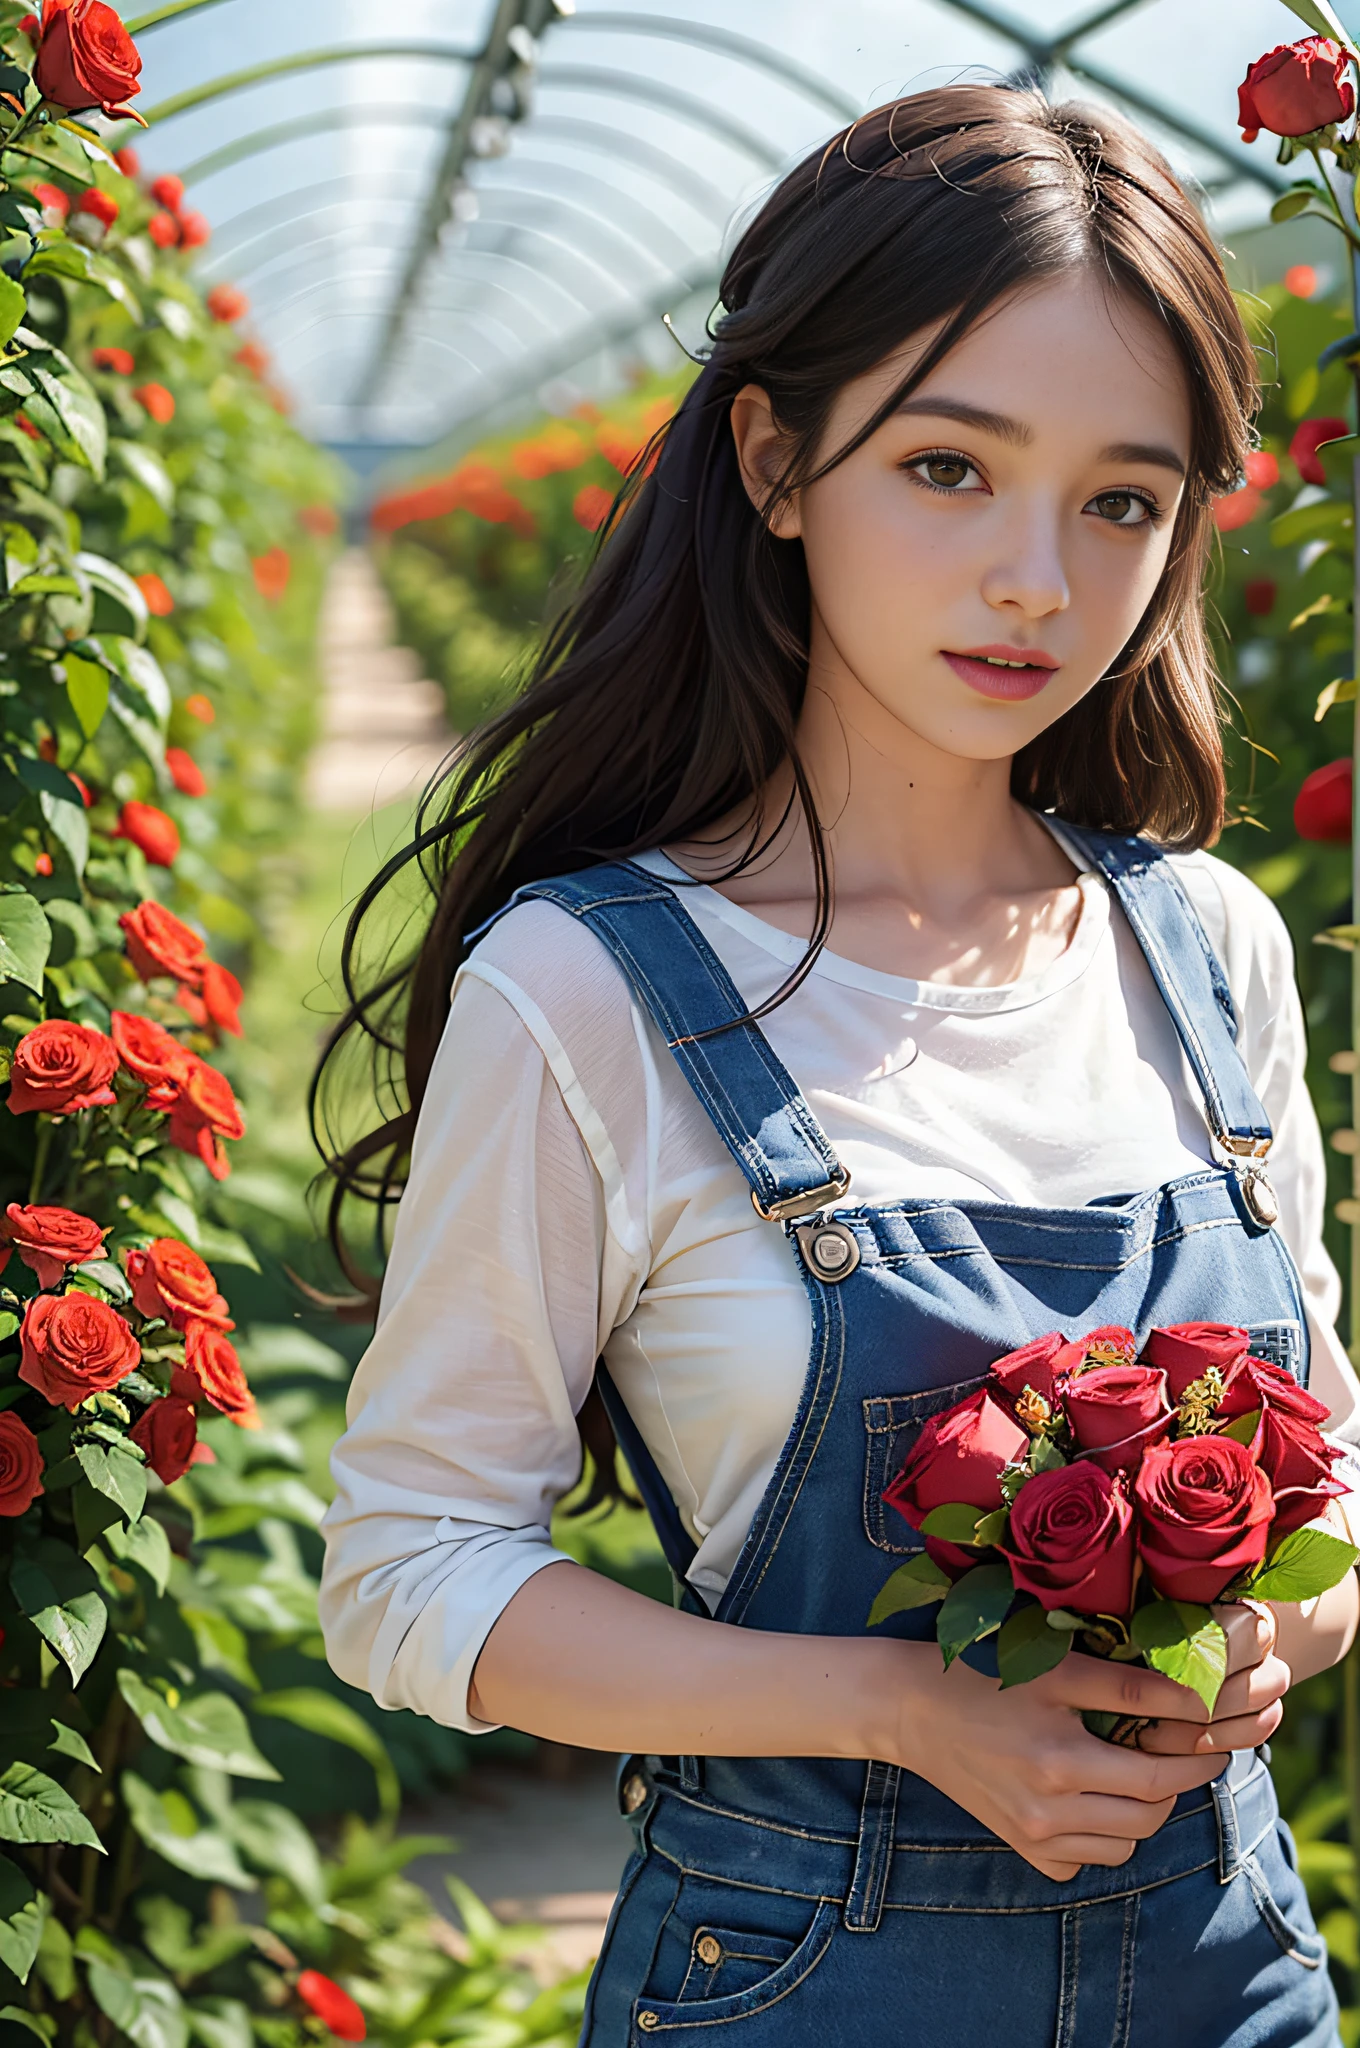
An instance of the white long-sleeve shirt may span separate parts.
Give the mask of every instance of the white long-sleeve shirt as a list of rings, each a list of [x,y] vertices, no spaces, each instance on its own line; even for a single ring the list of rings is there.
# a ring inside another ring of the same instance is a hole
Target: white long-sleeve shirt
[[[730,1574],[795,1412],[810,1351],[810,1309],[796,1260],[780,1228],[757,1219],[743,1178],[603,944],[555,906],[517,905],[482,939],[460,972],[418,1127],[374,1338],[351,1385],[347,1430],[335,1451],[320,1613],[332,1666],[379,1701],[476,1733],[466,1700],[474,1663],[497,1616],[532,1573],[557,1560],[549,1519],[580,1471],[575,1421],[601,1352],[699,1547],[690,1580],[712,1605]],[[875,1204],[924,1195],[1063,1207],[1153,1186],[1198,1168],[1213,1155],[1198,1093],[1146,961],[1102,876],[1084,873],[1076,928],[1063,954],[1044,973],[998,988],[911,982],[824,952],[805,984],[761,1024],[854,1177],[850,1201]],[[1321,1240],[1325,1174],[1320,1134],[1303,1078],[1305,1035],[1287,930],[1268,898],[1229,865],[1200,853],[1174,862],[1226,971],[1242,1022],[1239,1045],[1276,1133],[1270,1162],[1283,1236],[1302,1272],[1312,1340],[1312,1384],[1341,1429],[1360,1420],[1360,1389],[1333,1326],[1341,1287]],[[782,982],[804,945],[710,889],[687,886],[682,900],[753,1008]],[[1204,1302],[1204,1319],[1234,1321],[1232,1302]],[[680,873],[659,854],[646,863],[663,875]]]

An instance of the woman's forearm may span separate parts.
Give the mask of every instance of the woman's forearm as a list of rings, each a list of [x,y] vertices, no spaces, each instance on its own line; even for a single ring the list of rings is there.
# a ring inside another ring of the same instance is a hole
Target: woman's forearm
[[[1294,1684],[1338,1663],[1351,1646],[1360,1618],[1360,1580],[1353,1570],[1336,1586],[1312,1601],[1300,1605],[1271,1603],[1278,1622],[1277,1653],[1289,1666]]]
[[[662,1605],[574,1564],[562,1562],[543,1568],[520,1588],[492,1628],[475,1667],[468,1703],[474,1716],[572,1746],[660,1754],[861,1757],[886,1754],[894,1734],[894,1680],[903,1664],[926,1651],[938,1663],[936,1648],[878,1640],[789,1635],[728,1627]]]

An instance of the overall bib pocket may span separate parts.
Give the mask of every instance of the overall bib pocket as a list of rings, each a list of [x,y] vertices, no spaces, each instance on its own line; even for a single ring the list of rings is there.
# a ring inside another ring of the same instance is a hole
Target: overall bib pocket
[[[975,1391],[984,1381],[984,1376],[976,1375],[962,1381],[909,1394],[865,1399],[862,1404],[867,1443],[863,1492],[863,1525],[868,1540],[878,1549],[903,1557],[921,1548],[921,1540],[900,1515],[881,1500],[882,1493],[905,1461],[926,1422]]]

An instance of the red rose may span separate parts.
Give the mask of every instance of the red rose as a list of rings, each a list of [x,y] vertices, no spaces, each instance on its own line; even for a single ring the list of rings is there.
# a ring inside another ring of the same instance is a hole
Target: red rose
[[[1164,1437],[1171,1427],[1172,1410],[1167,1398],[1167,1375],[1146,1365],[1134,1364],[1093,1368],[1068,1382],[1061,1398],[1078,1447],[1107,1473],[1135,1470],[1149,1445]]]
[[[1353,815],[1353,763],[1349,755],[1311,772],[1300,786],[1293,809],[1293,821],[1299,837],[1305,840],[1343,844],[1351,842]]]
[[[164,174],[155,178],[150,187],[150,194],[157,204],[176,214],[181,208],[185,191],[183,180],[173,174]]]
[[[189,1469],[197,1442],[197,1420],[193,1406],[188,1400],[171,1395],[157,1400],[148,1408],[130,1433],[131,1438],[145,1453],[148,1465],[165,1484],[172,1484]]]
[[[47,182],[40,181],[33,185],[32,191],[45,213],[53,213],[61,220],[65,220],[69,214],[71,205],[70,196],[61,189]]]
[[[226,1179],[230,1169],[220,1140],[241,1138],[245,1131],[244,1117],[224,1075],[191,1054],[192,1066],[173,1103],[163,1105],[171,1111],[166,1135],[169,1142],[192,1156],[200,1157],[214,1179]]]
[[[1136,1548],[1133,1511],[1120,1483],[1093,1462],[1086,1460],[1037,1474],[1021,1488],[1010,1513],[1006,1543],[1000,1546],[1009,1563],[1017,1589],[1033,1594],[1045,1608],[1066,1607],[1083,1614],[1127,1615],[1131,1607]]]
[[[142,166],[139,153],[129,145],[114,151],[114,160],[119,170],[124,176],[135,179],[140,176]]]
[[[35,1435],[22,1420],[11,1411],[0,1413],[0,1517],[14,1518],[25,1513],[35,1498],[44,1492],[41,1482],[43,1463]]]
[[[76,203],[75,212],[86,214],[98,220],[106,227],[115,223],[119,216],[120,209],[117,200],[111,195],[96,186],[87,190]]]
[[[178,830],[172,819],[155,806],[131,800],[122,806],[116,835],[136,844],[150,864],[171,867],[180,850],[180,838]]]
[[[101,1257],[109,1228],[102,1229],[90,1219],[58,1206],[25,1206],[12,1202],[5,1211],[5,1220],[0,1223],[0,1238],[7,1241],[36,1275],[40,1289],[55,1287],[68,1267]]]
[[[173,247],[178,243],[180,231],[179,226],[173,215],[164,211],[159,211],[153,215],[148,223],[147,232],[154,244],[161,249],[167,249]]]
[[[1147,1452],[1134,1482],[1139,1516],[1138,1548],[1155,1590],[1165,1598],[1211,1604],[1239,1574],[1259,1564],[1264,1555],[1274,1506],[1269,1480],[1244,1446],[1225,1436],[1199,1435],[1155,1445]]]
[[[41,32],[41,24],[37,15],[28,13],[21,18],[17,25],[19,31],[36,44]]]
[[[123,376],[131,376],[135,371],[136,365],[134,356],[127,350],[121,347],[109,346],[95,349],[92,354],[92,361],[95,368]]]
[[[141,58],[119,15],[101,0],[44,0],[42,30],[33,76],[42,98],[67,111],[99,106],[106,116],[138,118],[125,103],[140,92]]]
[[[343,2040],[362,2043],[366,2037],[366,2023],[360,2007],[338,1984],[315,1969],[309,1968],[301,1972],[297,1981],[297,1990],[300,1998],[323,2022],[332,2034]]]
[[[982,1515],[1004,1504],[999,1482],[1004,1467],[1023,1458],[1030,1439],[984,1388],[926,1423],[902,1467],[881,1497],[917,1529],[934,1508],[953,1502],[975,1507]],[[945,1569],[966,1570],[977,1560],[965,1548],[927,1536],[926,1549]]]
[[[275,547],[251,561],[252,572],[259,594],[268,602],[279,603],[286,594],[291,576],[291,558],[286,549]]]
[[[1124,1326],[1102,1326],[1063,1346],[1054,1354],[1053,1367],[1055,1382],[1079,1373],[1085,1368],[1088,1357],[1095,1353],[1094,1366],[1101,1367],[1115,1363],[1131,1364],[1135,1362],[1137,1347],[1133,1332]]]
[[[169,1092],[172,1101],[181,1082],[187,1078],[194,1056],[166,1029],[151,1019],[134,1014],[114,1011],[111,1022],[113,1040],[125,1067],[149,1089]]]
[[[128,1251],[126,1263],[134,1304],[142,1315],[166,1320],[182,1331],[193,1318],[224,1330],[234,1327],[227,1305],[206,1262],[192,1248],[175,1239],[157,1239],[145,1249]]]
[[[129,958],[138,976],[145,982],[162,974],[198,988],[207,956],[204,941],[191,928],[154,900],[146,900],[118,919],[126,940]]]
[[[1337,416],[1304,419],[1296,429],[1290,443],[1289,452],[1303,483],[1321,485],[1326,484],[1326,473],[1319,451],[1323,444],[1348,434],[1350,430],[1347,422]]]
[[[1051,1404],[1054,1398],[1053,1360],[1066,1343],[1061,1332],[1052,1332],[997,1360],[991,1368],[991,1378],[1009,1397],[1018,1398],[1027,1386]]]
[[[209,1322],[190,1320],[185,1327],[186,1368],[195,1379],[197,1391],[241,1428],[260,1428],[260,1417],[234,1347],[220,1329]]]
[[[238,1010],[243,994],[241,984],[224,966],[210,961],[205,969],[202,997],[209,1020],[219,1029],[238,1037],[243,1035]]]
[[[185,249],[205,246],[211,240],[212,230],[207,217],[200,211],[190,209],[179,215],[180,242]]]
[[[174,395],[161,383],[152,381],[135,388],[133,395],[157,424],[166,425],[173,421],[177,409]],[[150,578],[136,578],[140,585],[149,580],[160,584],[160,579],[154,575]]]
[[[1344,1495],[1349,1488],[1332,1477],[1332,1466],[1344,1453],[1328,1444],[1311,1422],[1267,1404],[1252,1449],[1272,1488],[1275,1510],[1271,1534],[1272,1542],[1320,1516],[1330,1500]]]
[[[1355,92],[1349,76],[1350,55],[1332,40],[1316,35],[1274,48],[1253,63],[1238,90],[1239,108],[1238,117],[1244,143],[1254,141],[1262,128],[1278,136],[1302,136],[1348,118],[1355,105]]]
[[[36,1026],[17,1043],[10,1078],[9,1109],[16,1114],[32,1111],[65,1116],[91,1107],[114,1104],[116,1098],[110,1084],[118,1066],[118,1052],[110,1039],[91,1027],[64,1020],[53,1020]]]
[[[1162,1369],[1166,1374],[1169,1398],[1173,1405],[1180,1403],[1187,1387],[1212,1367],[1220,1370],[1226,1382],[1234,1367],[1250,1351],[1250,1334],[1240,1327],[1206,1323],[1185,1323],[1152,1330],[1141,1356],[1146,1365]]]
[[[249,310],[249,299],[237,287],[223,283],[213,287],[207,296],[206,304],[213,319],[221,324],[232,324],[245,317]]]
[[[154,617],[169,617],[175,612],[175,602],[173,596],[162,578],[152,571],[139,575],[134,579],[147,605],[150,615]]]
[[[165,758],[173,782],[177,790],[182,794],[194,797],[206,795],[208,786],[202,771],[187,750],[176,747],[167,747]]]
[[[108,1304],[78,1291],[61,1296],[46,1294],[36,1296],[28,1305],[21,1330],[22,1356],[19,1377],[53,1403],[73,1412],[89,1395],[112,1388],[137,1367],[142,1353],[129,1325]]]

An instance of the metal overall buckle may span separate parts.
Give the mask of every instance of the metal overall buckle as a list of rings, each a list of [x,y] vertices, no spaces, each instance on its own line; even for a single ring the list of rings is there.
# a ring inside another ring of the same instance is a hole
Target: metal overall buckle
[[[1278,1220],[1280,1212],[1278,1196],[1262,1164],[1271,1147],[1272,1138],[1240,1137],[1229,1134],[1222,1137],[1221,1142],[1226,1150],[1233,1155],[1232,1166],[1237,1175],[1245,1203],[1253,1219],[1264,1229],[1272,1228]]]
[[[753,1189],[751,1199],[756,1212],[763,1220],[794,1223],[793,1233],[806,1264],[819,1280],[836,1283],[848,1277],[860,1263],[860,1248],[851,1228],[820,1213],[845,1196],[851,1182],[850,1170],[841,1167],[834,1179],[802,1195],[765,1205]],[[799,1218],[808,1218],[806,1222],[794,1222]]]

